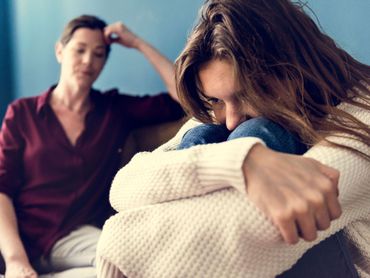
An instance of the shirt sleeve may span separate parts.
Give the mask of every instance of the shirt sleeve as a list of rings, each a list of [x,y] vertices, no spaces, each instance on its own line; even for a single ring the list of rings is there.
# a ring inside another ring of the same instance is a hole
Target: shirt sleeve
[[[20,174],[22,170],[22,154],[24,146],[24,141],[19,130],[18,123],[19,125],[19,120],[17,120],[18,114],[16,110],[16,105],[10,104],[4,117],[4,118],[0,132],[0,192],[7,194],[10,197],[12,197],[21,185],[22,181],[22,175]]]
[[[340,172],[339,183],[339,200],[342,207],[342,214],[339,220],[342,228],[361,219],[369,219],[370,203],[369,204],[370,192],[369,184],[370,182],[370,161],[351,151],[343,149],[317,144],[305,153],[304,156],[312,158],[336,169]],[[370,154],[370,149],[368,145],[355,139],[351,136],[342,137],[333,135],[327,139],[331,141],[345,146],[349,146],[369,156]],[[368,126],[370,126],[370,110],[367,110],[347,104],[342,104],[341,108]]]
[[[153,96],[145,96],[141,97],[137,96],[119,95],[122,102],[122,106],[126,115],[130,118],[133,128],[142,127],[140,126],[156,124],[176,120],[184,116],[184,112],[179,104],[175,101],[166,93],[161,93]]]

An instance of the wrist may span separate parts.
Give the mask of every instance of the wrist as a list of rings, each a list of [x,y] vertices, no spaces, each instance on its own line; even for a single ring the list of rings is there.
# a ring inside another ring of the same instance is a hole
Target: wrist
[[[263,144],[259,143],[257,143],[250,149],[244,161],[242,166],[245,182],[247,193],[248,191],[248,182],[250,174],[256,171],[256,161],[260,158],[265,156],[265,151],[268,150]]]
[[[4,261],[6,265],[13,263],[29,264],[29,260],[26,254],[27,253],[22,252],[21,253],[17,253],[6,255],[4,255]]]
[[[138,50],[138,51],[142,51],[144,46],[145,46],[145,41],[139,37],[135,37],[135,40],[134,38],[132,45],[134,46],[132,47]]]

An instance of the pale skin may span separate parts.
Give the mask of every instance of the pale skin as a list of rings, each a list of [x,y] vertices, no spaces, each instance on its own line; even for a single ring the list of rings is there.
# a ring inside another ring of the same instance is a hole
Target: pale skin
[[[90,89],[104,67],[107,57],[105,51],[106,44],[119,44],[125,47],[137,49],[147,58],[158,72],[167,87],[170,95],[174,100],[178,100],[175,84],[173,63],[161,54],[152,46],[132,32],[120,22],[106,26],[104,31],[85,28],[77,29],[69,42],[65,46],[58,42],[55,48],[56,57],[61,66],[61,73],[58,84],[51,94],[50,104],[55,114],[60,122],[71,145],[75,145],[84,128],[85,116],[91,108],[89,97]],[[38,277],[36,271],[32,268],[19,235],[16,216],[12,201],[4,194],[0,193],[0,225],[2,232],[0,239],[0,247],[6,266],[5,278],[33,278]],[[114,39],[111,38],[114,33]]]
[[[255,203],[279,229],[284,241],[290,244],[297,243],[300,237],[307,241],[311,241],[317,238],[317,231],[328,229],[331,221],[338,218],[341,214],[341,209],[338,199],[338,189],[339,171],[322,164],[318,161],[300,156],[280,153],[267,148],[260,144],[258,144],[252,148],[244,161],[242,168],[245,177],[247,193],[250,200]],[[225,124],[230,131],[234,129],[241,123],[247,119],[259,115],[246,103],[242,103],[236,99],[235,93],[240,91],[233,73],[233,65],[227,61],[215,59],[205,64],[199,69],[199,77],[204,95],[213,109],[216,121]]]

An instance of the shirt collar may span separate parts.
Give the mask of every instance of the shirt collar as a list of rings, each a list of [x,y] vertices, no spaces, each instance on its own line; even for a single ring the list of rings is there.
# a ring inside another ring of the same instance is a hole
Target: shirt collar
[[[46,91],[40,95],[37,99],[37,113],[40,114],[45,108],[45,107],[49,105],[49,100],[51,93],[56,86],[57,85],[53,85]]]
[[[37,113],[39,114],[43,112],[41,111],[44,111],[46,107],[49,107],[49,100],[52,92],[57,85],[55,84],[56,85],[52,85],[48,90],[44,92],[38,97],[37,102]],[[91,100],[93,104],[93,109],[91,110],[94,110],[96,106],[95,104],[98,102],[99,102],[100,93],[98,90],[92,89],[91,88],[90,94]]]

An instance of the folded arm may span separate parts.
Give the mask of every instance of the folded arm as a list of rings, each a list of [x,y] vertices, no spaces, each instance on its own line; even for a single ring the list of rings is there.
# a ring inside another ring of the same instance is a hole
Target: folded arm
[[[119,171],[113,181],[110,196],[110,200],[112,205],[117,211],[121,211],[147,205],[165,202],[202,195],[214,191],[227,187],[236,186],[240,191],[245,192],[245,183],[243,174],[241,170],[241,166],[248,151],[254,144],[260,142],[257,138],[244,138],[242,139],[216,144],[201,145],[186,150],[162,152],[158,151],[152,153],[144,152],[137,155],[123,168]]]
[[[370,163],[352,152],[319,144],[310,149],[303,157],[290,157],[311,161],[319,161],[323,165],[332,166],[340,172],[338,184],[339,198],[342,209],[341,217],[331,222],[329,228],[318,232],[316,240],[311,242],[301,241],[293,245],[285,244],[282,240],[282,234],[263,208],[255,206],[257,200],[251,201],[251,182],[246,174],[247,188],[241,181],[242,157],[247,155],[249,149],[257,141],[249,141],[249,148],[245,146],[248,139],[234,141],[186,150],[168,155],[160,151],[139,155],[128,166],[136,164],[142,170],[125,168],[119,172],[113,184],[111,195],[112,204],[120,212],[106,223],[101,242],[99,253],[114,257],[117,252],[121,255],[118,262],[127,275],[138,270],[144,275],[158,272],[162,277],[169,273],[191,273],[195,270],[201,273],[228,275],[233,272],[235,277],[258,276],[270,277],[278,274],[289,268],[310,248],[327,237],[361,219],[368,219],[370,208],[369,171]],[[221,169],[229,159],[239,160],[239,165],[229,169],[238,179],[220,179],[217,175],[209,174],[207,178],[210,182],[205,186],[199,173],[194,176],[194,172]],[[369,154],[370,150],[366,145],[349,138],[333,137],[329,140],[349,145]],[[352,114],[370,126],[370,112],[357,109],[352,109]],[[218,159],[210,153],[213,147],[225,150],[223,159]],[[133,261],[148,267],[133,268]],[[313,179],[306,178],[308,189]],[[171,268],[165,269],[159,268],[165,263]],[[207,160],[207,164],[199,164],[202,158]],[[186,165],[179,173],[178,169],[181,165]],[[293,167],[286,174],[292,176]],[[199,261],[208,263],[194,266]],[[156,164],[163,165],[167,166],[154,168]],[[168,144],[176,145],[176,139]],[[179,160],[173,163],[172,156]],[[276,181],[269,185],[274,188]],[[135,240],[137,234],[141,235],[139,239]],[[320,202],[325,204],[327,199]],[[194,170],[194,163],[198,169]],[[247,167],[246,171],[253,171]]]
[[[119,171],[113,183],[111,193],[111,202],[114,208],[119,211],[165,202],[202,195],[225,188],[233,187],[246,197],[248,188],[248,197],[247,202],[251,202],[264,212],[269,219],[278,227],[285,241],[289,243],[296,243],[298,239],[298,227],[303,232],[302,237],[308,241],[316,239],[318,230],[323,230],[329,227],[330,221],[340,217],[341,211],[337,196],[338,188],[338,172],[342,173],[339,185],[342,200],[346,199],[348,195],[343,195],[342,188],[348,187],[353,182],[345,179],[352,179],[352,172],[360,166],[353,163],[343,168],[343,161],[358,159],[357,155],[341,149],[318,145],[314,146],[304,157],[279,153],[263,148],[263,153],[254,152],[255,159],[248,158],[247,154],[254,145],[259,142],[256,138],[244,138],[218,144],[203,145],[180,151],[142,153],[138,155],[125,167]],[[354,146],[365,152],[368,151],[365,145],[348,138],[332,137],[332,141]],[[370,124],[369,112],[351,107],[351,113],[365,123]],[[170,143],[175,146],[182,138],[183,130]],[[348,194],[355,194],[352,190]],[[362,179],[357,179],[360,184]],[[366,163],[361,160],[360,164]]]

